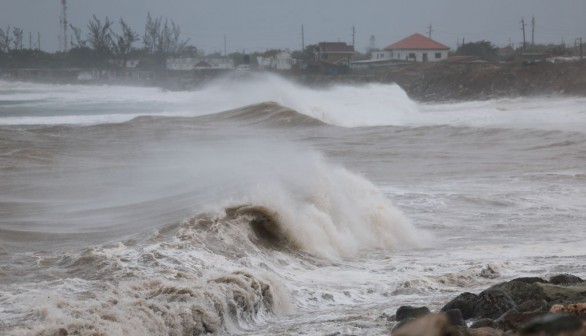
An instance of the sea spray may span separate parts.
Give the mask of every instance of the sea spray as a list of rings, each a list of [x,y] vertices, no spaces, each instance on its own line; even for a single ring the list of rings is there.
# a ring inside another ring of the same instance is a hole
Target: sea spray
[[[41,84],[21,84],[19,91],[0,96],[5,111],[0,116],[0,125],[93,124],[123,122],[142,115],[192,117],[212,114],[268,102],[274,102],[302,114],[336,126],[353,127],[391,125],[402,125],[418,115],[418,107],[397,84],[377,84],[357,85],[339,84],[317,90],[304,86],[274,74],[259,73],[242,76],[229,75],[216,79],[193,91],[173,92],[152,88],[72,86],[56,86]],[[43,110],[46,112],[32,114],[22,113],[22,109],[35,110]],[[103,110],[109,104],[116,104],[116,110]],[[0,89],[8,84],[0,81]]]
[[[237,77],[229,76],[215,80],[208,85],[193,93],[193,101],[196,106],[202,107],[206,110],[223,111],[249,105],[267,102],[273,102],[332,125],[347,127],[378,126],[387,125],[402,125],[418,114],[417,104],[410,99],[402,88],[395,84],[375,84],[357,85],[339,84],[319,89],[311,88],[295,83],[278,75],[266,74],[251,74],[244,77]]]
[[[428,242],[425,234],[414,228],[407,218],[371,183],[363,177],[352,173],[342,167],[330,163],[317,153],[305,154],[303,161],[289,161],[286,169],[279,169],[277,175],[252,189],[250,193],[244,197],[241,203],[256,206],[261,206],[271,211],[271,224],[277,227],[283,239],[291,243],[304,252],[326,258],[350,257],[365,249],[383,249],[394,250],[424,246]]]

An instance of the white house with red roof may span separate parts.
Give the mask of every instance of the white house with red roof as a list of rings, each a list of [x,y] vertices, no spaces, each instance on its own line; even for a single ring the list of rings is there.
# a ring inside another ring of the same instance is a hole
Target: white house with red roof
[[[372,51],[371,61],[383,61],[398,60],[405,61],[428,62],[442,61],[448,58],[448,52],[450,48],[438,42],[417,33],[390,45],[379,51]]]

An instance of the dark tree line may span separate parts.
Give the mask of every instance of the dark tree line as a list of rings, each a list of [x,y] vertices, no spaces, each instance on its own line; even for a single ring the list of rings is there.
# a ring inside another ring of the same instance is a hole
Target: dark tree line
[[[482,40],[483,41],[465,43],[457,48],[456,55],[475,56],[485,60],[496,60],[498,56],[498,52],[496,47],[492,43],[488,41]]]
[[[0,52],[8,52],[12,50],[18,50],[23,49],[23,38],[24,32],[21,28],[15,27],[11,28],[12,27],[8,26],[5,31],[0,27]]]
[[[23,48],[23,41],[24,31],[19,28],[0,29],[0,67],[4,66],[13,67],[21,66],[35,56],[45,58],[35,64],[49,64],[49,66],[70,66],[87,68],[91,67],[98,68],[125,67],[130,57],[142,59],[153,67],[163,67],[166,57],[186,53],[197,53],[197,48],[188,45],[189,39],[182,39],[180,26],[173,21],[162,17],[153,17],[148,13],[142,37],[121,18],[117,24],[108,18],[101,19],[93,15],[84,29],[70,24],[72,35],[70,39],[70,50],[64,53],[60,52],[53,54],[44,53],[39,50],[28,50]],[[136,44],[142,40],[142,47]]]

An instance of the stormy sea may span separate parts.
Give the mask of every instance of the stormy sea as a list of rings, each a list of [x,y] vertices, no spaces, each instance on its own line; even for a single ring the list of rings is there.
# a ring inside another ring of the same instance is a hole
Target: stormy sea
[[[235,75],[218,79],[194,91],[172,92],[155,88],[63,85],[0,82],[0,335],[254,335],[385,335],[394,327],[388,319],[400,305],[426,306],[435,311],[462,291],[477,292],[497,282],[523,276],[546,277],[565,272],[586,278],[586,98],[540,97],[445,103],[417,103],[395,84],[332,85],[320,88],[302,86],[275,75]]]

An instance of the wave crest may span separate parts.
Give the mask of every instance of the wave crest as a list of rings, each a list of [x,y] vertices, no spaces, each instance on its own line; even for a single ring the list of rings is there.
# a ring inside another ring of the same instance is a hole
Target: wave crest
[[[252,105],[237,109],[220,113],[202,118],[217,120],[234,120],[245,124],[277,127],[322,126],[326,123],[315,118],[298,112],[294,110],[280,105],[274,102],[265,102],[258,104]]]
[[[178,233],[181,240],[204,244],[218,253],[244,254],[258,246],[272,249],[291,250],[330,260],[354,256],[362,251],[372,249],[396,250],[420,247],[427,243],[427,235],[414,227],[401,211],[394,207],[378,188],[361,176],[350,172],[344,168],[327,162],[319,155],[314,154],[310,160],[290,166],[288,170],[279,172],[279,176],[268,176],[244,195],[234,200],[229,200],[213,215],[202,215],[192,218]]]

